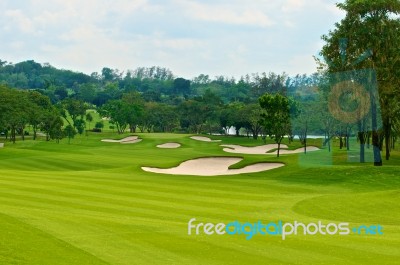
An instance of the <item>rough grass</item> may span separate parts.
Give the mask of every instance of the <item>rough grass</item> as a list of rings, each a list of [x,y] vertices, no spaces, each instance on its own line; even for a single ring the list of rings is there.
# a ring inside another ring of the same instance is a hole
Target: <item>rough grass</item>
[[[214,137],[224,140],[220,143],[210,143],[191,140],[188,135],[164,134],[139,134],[143,141],[136,144],[103,143],[99,139],[124,137],[110,134],[94,134],[79,136],[68,144],[66,139],[59,143],[28,140],[6,145],[0,152],[0,264],[243,264],[398,264],[400,243],[400,153],[395,151],[390,161],[379,169],[368,164],[347,163],[347,152],[336,148],[331,154],[325,150],[304,155],[287,155],[280,157],[253,155],[243,155],[244,160],[232,167],[239,167],[258,162],[284,162],[287,166],[270,171],[232,176],[205,177],[160,175],[141,171],[140,166],[165,167],[175,166],[188,159],[207,156],[239,156],[223,152],[219,144],[261,145],[261,141],[255,142],[251,139],[231,137]],[[200,222],[226,223],[237,220],[243,222],[269,221],[334,222],[346,221],[354,225],[384,225],[384,236],[361,235],[337,236],[293,236],[284,241],[278,237],[258,235],[247,241],[244,236],[187,236],[187,222],[194,217]],[[166,142],[179,142],[183,147],[176,149],[160,149],[155,146]],[[299,144],[295,143],[291,148],[297,148]]]

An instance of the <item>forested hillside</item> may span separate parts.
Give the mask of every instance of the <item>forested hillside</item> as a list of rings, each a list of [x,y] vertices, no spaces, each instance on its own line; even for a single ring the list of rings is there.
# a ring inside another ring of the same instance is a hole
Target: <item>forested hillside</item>
[[[330,92],[335,80],[326,72],[290,77],[285,74],[265,73],[246,74],[238,80],[222,76],[211,77],[203,73],[189,80],[175,75],[169,69],[160,67],[140,67],[134,70],[122,71],[105,67],[98,73],[87,74],[54,68],[49,64],[42,64],[32,61],[27,61],[14,64],[1,61],[0,72],[0,131],[14,142],[19,134],[22,138],[28,125],[32,126],[36,139],[36,131],[40,130],[47,134],[47,140],[59,140],[64,137],[73,138],[76,133],[82,134],[93,119],[87,109],[94,109],[103,117],[111,122],[111,127],[121,133],[128,131],[153,132],[214,133],[226,134],[231,127],[235,128],[237,134],[241,133],[256,138],[269,136],[278,142],[284,136],[291,138],[298,136],[306,145],[307,134],[325,135],[325,144],[330,145],[330,140],[334,137],[339,137],[342,148],[350,137],[357,134],[362,135],[363,143],[369,142],[371,137],[370,128],[359,129],[359,125],[332,118],[329,107],[332,102]],[[392,118],[391,133],[385,136],[383,131],[378,131],[381,136],[375,144],[382,148],[384,139],[390,136],[391,144],[395,144],[399,129],[398,108],[390,114]],[[344,94],[333,101],[344,107],[359,104],[352,94]],[[99,123],[91,130],[98,131],[103,130],[103,125]],[[264,106],[260,104],[263,99],[272,102]],[[274,97],[275,94],[282,94],[285,98]],[[277,108],[283,111],[272,114]],[[270,104],[275,104],[273,108],[269,108]]]

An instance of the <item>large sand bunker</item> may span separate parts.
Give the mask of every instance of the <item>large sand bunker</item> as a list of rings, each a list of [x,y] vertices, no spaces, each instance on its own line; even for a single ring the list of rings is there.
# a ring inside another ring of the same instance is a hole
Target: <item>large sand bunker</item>
[[[120,140],[108,139],[103,139],[100,141],[105,142],[115,143],[128,144],[132,144],[137,143],[143,140],[141,139],[139,139],[138,136],[130,136]]]
[[[235,175],[245,173],[252,173],[264,171],[273,169],[278,168],[285,165],[281,163],[261,163],[250,165],[240,169],[229,169],[229,165],[230,166],[239,162],[243,159],[242,158],[228,157],[211,157],[209,158],[201,158],[187,161],[183,162],[178,166],[173,168],[166,169],[146,167],[141,167],[144,171],[156,173],[178,175],[187,175],[206,176],[229,175]]]
[[[199,141],[208,142],[221,142],[221,140],[213,140],[207,137],[199,136],[194,136],[190,137],[191,139]]]
[[[171,149],[178,148],[182,145],[178,143],[165,143],[163,144],[157,145],[158,148]]]
[[[267,145],[258,146],[252,147],[248,147],[237,145],[220,145],[225,148],[222,150],[229,153],[248,154],[277,154],[277,149],[273,152],[268,152],[279,147],[278,146],[277,144],[269,144]],[[287,145],[281,144],[280,154],[291,154],[300,153],[304,152],[304,148],[299,148],[295,150],[284,150],[288,148],[288,146]],[[315,151],[320,150],[319,148],[312,146],[308,146],[307,148],[307,152],[310,151]]]

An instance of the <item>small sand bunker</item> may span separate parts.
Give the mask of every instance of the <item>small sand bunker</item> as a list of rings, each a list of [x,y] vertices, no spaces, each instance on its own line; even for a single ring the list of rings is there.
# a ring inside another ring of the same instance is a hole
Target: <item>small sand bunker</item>
[[[223,147],[227,147],[223,149],[223,151],[231,153],[248,154],[265,154],[269,151],[278,148],[278,144],[269,144],[267,145],[258,146],[252,147],[248,147],[237,145],[220,145]],[[283,144],[282,143],[281,148],[287,148],[289,147]]]
[[[4,143],[0,143],[0,148],[4,148]]]
[[[190,137],[191,139],[199,141],[208,142],[221,142],[221,140],[213,140],[207,137],[199,136],[194,136]]]
[[[165,143],[163,144],[157,145],[158,148],[171,149],[178,148],[182,145],[178,143]]]
[[[304,147],[299,148],[294,150],[286,150],[282,149],[280,150],[280,154],[291,154],[300,153],[304,153]],[[306,151],[309,152],[316,151],[320,150],[320,149],[314,146],[307,146]],[[277,150],[276,150],[273,152],[267,153],[270,154],[277,154]]]
[[[108,139],[104,139],[100,141],[105,142],[116,143],[127,144],[132,144],[137,143],[143,140],[141,139],[139,139],[138,136],[130,136],[120,140]]]
[[[277,150],[276,150],[272,152],[268,152],[279,147],[278,146],[277,144],[269,144],[267,145],[258,146],[252,147],[248,147],[237,145],[221,145],[222,147],[226,147],[222,150],[229,153],[248,154],[260,154],[275,155],[277,154]],[[287,145],[281,144],[280,154],[288,154],[303,153],[304,151],[304,147],[296,149],[297,150],[284,150],[288,148],[288,146]],[[320,149],[314,146],[307,146],[307,152],[315,151],[320,150]]]
[[[229,169],[229,165],[230,166],[239,162],[243,159],[242,158],[228,157],[214,157],[210,158],[201,158],[187,161],[183,162],[178,166],[173,168],[166,169],[146,167],[141,167],[144,171],[156,173],[178,175],[210,176],[227,175],[235,175],[245,173],[252,173],[264,171],[273,169],[278,168],[285,165],[281,163],[261,163],[250,165],[240,169]]]

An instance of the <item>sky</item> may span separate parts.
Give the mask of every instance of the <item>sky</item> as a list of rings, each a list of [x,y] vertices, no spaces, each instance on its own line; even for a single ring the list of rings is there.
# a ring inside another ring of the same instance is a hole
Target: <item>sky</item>
[[[220,75],[238,78],[246,74],[268,72],[280,73],[285,72],[291,75],[316,72],[316,66],[313,56],[317,55],[324,43],[320,37],[334,28],[334,23],[340,21],[345,15],[334,4],[340,0],[156,0],[0,0],[0,60],[16,63],[27,60],[34,60],[40,63],[49,63],[55,67],[87,73],[98,72],[104,67],[126,71],[142,67],[159,66],[168,68],[177,76],[190,79],[201,74],[208,74],[211,78]]]

